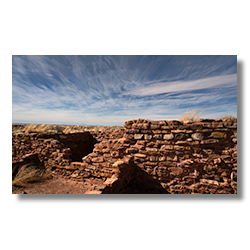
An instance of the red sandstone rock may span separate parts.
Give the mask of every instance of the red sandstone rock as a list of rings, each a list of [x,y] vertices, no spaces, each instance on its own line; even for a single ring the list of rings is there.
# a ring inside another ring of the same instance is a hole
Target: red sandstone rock
[[[164,134],[163,137],[164,140],[170,140],[174,138],[174,135],[172,134]]]
[[[136,157],[143,158],[145,158],[147,157],[145,154],[137,153],[133,155]]]
[[[190,136],[195,140],[201,140],[205,137],[200,133],[195,133]]]
[[[133,123],[133,121],[131,119],[130,121],[126,121],[125,124],[128,125],[132,125]]]
[[[206,139],[208,140],[204,140],[199,143],[201,144],[215,144],[219,142],[217,139]]]
[[[152,148],[146,147],[146,151],[157,152],[159,150],[156,148]]]
[[[134,139],[137,140],[143,139],[143,136],[145,135],[141,134],[134,134]]]
[[[226,138],[227,137],[227,133],[219,132],[212,132],[210,136],[210,137],[217,138]]]
[[[131,140],[132,139],[133,140],[134,139],[134,135],[132,134],[126,134],[123,136],[127,139]]]
[[[152,132],[152,130],[146,129],[142,129],[140,130],[142,134],[151,134]]]
[[[144,123],[141,123],[137,124],[133,124],[132,127],[134,129],[144,129],[144,130],[148,129],[149,125],[150,124]]]
[[[144,138],[145,140],[149,140],[152,139],[152,135],[146,134],[145,133]]]
[[[104,162],[104,158],[102,157],[95,157],[90,160],[95,163],[99,163]]]
[[[160,151],[165,150],[170,150],[174,149],[174,145],[162,145],[160,149]]]

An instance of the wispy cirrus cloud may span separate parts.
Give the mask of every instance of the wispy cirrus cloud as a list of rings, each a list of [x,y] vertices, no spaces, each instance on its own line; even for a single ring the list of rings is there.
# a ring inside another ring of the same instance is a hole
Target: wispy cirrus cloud
[[[218,88],[233,87],[237,86],[237,74],[232,74],[234,75],[229,75],[212,77],[190,81],[176,81],[168,82],[154,83],[148,86],[140,88],[135,89],[132,91],[126,94],[141,96],[155,95],[159,94],[168,93],[180,92],[196,90],[201,90],[209,88]]]
[[[237,111],[237,58],[233,56],[144,56],[13,56],[13,82],[12,86],[13,106],[12,112],[13,116],[13,122],[40,122],[76,124],[82,123],[106,125],[122,125],[125,120],[138,118],[157,119],[178,119],[181,113],[193,106],[199,107],[204,105],[210,107],[211,114],[218,115],[232,110],[234,115]]]

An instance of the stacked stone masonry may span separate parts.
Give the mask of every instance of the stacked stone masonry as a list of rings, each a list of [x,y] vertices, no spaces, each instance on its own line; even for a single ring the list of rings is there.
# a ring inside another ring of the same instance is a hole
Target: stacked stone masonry
[[[154,121],[141,119],[125,122],[124,128],[118,131],[97,133],[59,134],[48,135],[42,134],[13,134],[13,161],[22,160],[26,154],[38,153],[40,160],[45,162],[46,167],[50,168],[54,175],[82,182],[92,182],[91,188],[88,193],[160,193],[183,194],[199,193],[204,194],[237,194],[237,121],[203,119],[196,122],[185,123],[178,121]],[[78,159],[83,156],[81,160]]]

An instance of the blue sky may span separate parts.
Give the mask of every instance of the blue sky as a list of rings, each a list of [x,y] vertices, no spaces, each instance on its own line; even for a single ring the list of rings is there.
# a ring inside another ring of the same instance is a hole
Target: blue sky
[[[188,109],[196,109],[200,107],[205,110],[201,117],[208,118],[217,118],[229,114],[237,116],[237,56],[123,56],[37,56],[33,55],[25,56],[13,55],[12,60],[12,123],[33,123],[85,125],[123,125],[126,120],[142,118],[156,120],[166,120],[179,119],[180,115]]]

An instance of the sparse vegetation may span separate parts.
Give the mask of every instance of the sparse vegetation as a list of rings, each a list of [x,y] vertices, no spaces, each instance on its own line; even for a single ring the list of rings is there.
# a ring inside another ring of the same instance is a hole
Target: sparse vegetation
[[[185,122],[194,122],[200,119],[202,114],[205,110],[202,110],[201,112],[201,108],[197,108],[199,109],[189,109],[181,115],[179,120]],[[224,120],[237,121],[237,117],[236,117],[232,115],[226,115],[219,118],[218,119]]]
[[[44,168],[40,168],[38,167],[34,164],[25,164],[27,165],[23,165],[18,171],[12,182],[12,186],[17,187],[25,187],[26,184],[30,182],[34,182],[50,178],[51,177],[51,173],[47,170]]]
[[[20,132],[27,133],[35,133],[52,132],[56,132],[71,133],[81,132],[88,131],[95,131],[112,130],[119,129],[122,127],[120,126],[90,126],[70,125],[58,125],[32,124],[27,125],[23,124],[19,125],[12,125],[12,132],[16,133]]]
[[[237,117],[231,115],[227,115],[219,118],[223,120],[228,120],[233,121],[237,120]]]
[[[197,109],[189,109],[185,112],[182,114],[181,115],[179,120],[185,122],[193,122],[198,120],[199,118],[200,120],[201,114],[206,110],[201,111],[201,108]]]

